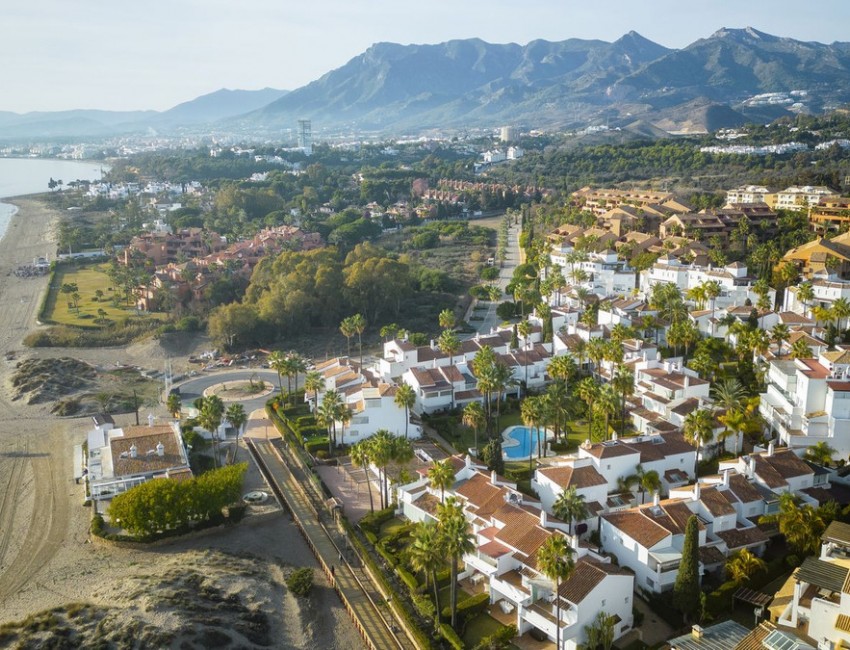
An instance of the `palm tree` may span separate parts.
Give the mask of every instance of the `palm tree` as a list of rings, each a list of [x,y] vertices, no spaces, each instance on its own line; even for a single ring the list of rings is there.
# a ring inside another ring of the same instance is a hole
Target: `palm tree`
[[[370,463],[369,447],[368,440],[364,440],[352,446],[350,450],[350,457],[352,464],[356,467],[363,468],[367,481],[367,486],[370,504],[370,512],[374,512],[374,506],[368,467]]]
[[[549,386],[545,394],[545,398],[547,406],[547,410],[551,416],[551,421],[554,426],[554,438],[557,443],[562,429],[562,420],[564,430],[566,427],[566,422],[569,416],[571,406],[569,394],[565,385],[560,382],[555,382]]]
[[[394,404],[405,410],[405,438],[408,437],[409,414],[416,401],[416,393],[412,386],[403,381],[398,387],[394,399]]]
[[[782,354],[782,345],[788,340],[790,333],[789,327],[785,324],[780,322],[773,326],[770,333],[770,337],[778,345],[777,356],[781,358]]]
[[[457,335],[453,330],[447,329],[442,332],[438,340],[438,347],[443,353],[449,355],[450,359],[450,366],[454,366],[453,359],[454,354],[457,353],[460,348],[461,344]],[[450,381],[451,385],[451,408],[454,409],[454,383]]]
[[[341,396],[334,390],[329,390],[324,393],[323,398],[318,410],[318,419],[321,424],[327,428],[329,440],[329,454],[333,456],[333,448],[336,443],[336,421],[343,403]]]
[[[451,626],[456,628],[458,560],[465,554],[470,553],[475,549],[474,539],[460,504],[454,497],[450,497],[446,502],[438,505],[438,528],[442,549],[451,558],[451,583],[450,592]]]
[[[515,383],[512,379],[512,371],[507,365],[497,359],[494,364],[492,370],[492,377],[494,389],[497,397],[496,410],[496,421],[497,429],[500,425],[500,418],[502,398],[503,394],[507,391],[507,388]]]
[[[619,408],[619,397],[615,391],[615,387],[610,382],[599,387],[593,407],[594,413],[604,417],[603,439],[608,440],[610,436],[610,430],[609,423],[610,417],[616,414]]]
[[[529,339],[532,327],[530,322],[526,319],[517,324],[518,333],[524,338],[524,352],[527,353],[528,349]],[[524,384],[524,395],[528,396],[528,386],[527,382],[528,378],[528,358],[524,354],[524,358],[523,362],[525,375]]]
[[[218,449],[219,439],[218,430],[221,424],[225,409],[224,404],[220,397],[213,395],[200,398],[199,414],[197,419],[200,425],[211,434],[213,442],[215,464],[217,468],[219,464],[219,453]]]
[[[440,313],[438,317],[439,326],[445,330],[450,330],[454,329],[457,323],[457,319],[452,309],[443,309]]]
[[[182,408],[180,396],[177,392],[173,392],[168,395],[166,403],[167,409],[174,419],[179,419]]]
[[[357,334],[358,338],[359,355],[360,367],[362,368],[363,364],[362,345],[362,334],[365,330],[367,326],[367,322],[365,318],[362,314],[358,313],[351,317],[351,327],[353,332]]]
[[[801,301],[804,307],[804,315],[807,315],[808,310],[811,303],[814,299],[814,292],[812,283],[809,281],[805,281],[797,286],[797,299]]]
[[[525,425],[531,428],[532,437],[530,441],[529,454],[529,471],[532,472],[533,468],[533,460],[534,456],[532,442],[536,437],[539,445],[539,434],[536,427],[541,422],[542,415],[541,403],[539,397],[526,397],[520,405],[521,415],[522,420]]]
[[[468,403],[464,408],[463,412],[462,421],[465,426],[473,429],[474,433],[474,446],[477,456],[478,450],[478,437],[479,431],[486,423],[486,416],[481,403],[476,401]]]
[[[454,468],[449,459],[434,462],[428,471],[427,475],[432,489],[439,489],[441,504],[445,499],[444,491],[453,485],[455,478]]]
[[[791,355],[792,359],[810,359],[814,357],[813,352],[803,337],[801,337],[794,341],[791,347]]]
[[[268,363],[269,367],[276,371],[279,379],[279,392],[282,396],[282,374],[285,367],[285,356],[281,351],[275,350],[268,356]]]
[[[347,356],[350,357],[350,341],[352,336],[356,333],[354,327],[353,317],[346,317],[340,322],[339,329],[342,334],[346,337],[347,341]]]
[[[560,629],[561,625],[560,612],[560,587],[563,582],[569,579],[575,568],[573,557],[574,551],[567,542],[566,538],[562,535],[556,533],[549,536],[541,546],[538,552],[538,566],[542,574],[554,582],[554,589],[556,608],[556,648],[560,648]]]
[[[291,371],[294,378],[294,384],[293,403],[294,405],[298,390],[298,374],[304,374],[307,370],[307,363],[303,356],[294,352],[289,354],[289,370]]]
[[[321,373],[317,371],[309,371],[305,378],[305,391],[314,393],[314,401],[313,412],[318,413],[318,403],[319,393],[325,386],[324,379]]]
[[[705,282],[705,296],[710,301],[711,307],[711,336],[714,337],[715,329],[715,312],[716,298],[720,296],[723,291],[719,282],[715,280]]]
[[[811,462],[828,467],[831,463],[836,452],[826,441],[819,441],[807,449],[804,455],[805,459]]]
[[[644,471],[642,467],[639,464],[638,469],[639,484],[641,493],[641,503],[645,503],[645,493],[648,492],[652,494],[661,489],[661,481],[658,472],[655,470]]]
[[[839,330],[843,330],[842,325],[842,321],[850,316],[850,302],[844,298],[839,298],[833,302],[831,309],[832,314],[836,321],[836,325]]]
[[[598,369],[601,362],[605,355],[606,347],[606,341],[600,337],[590,339],[590,340],[587,344],[587,357],[593,364],[593,372],[597,374],[600,373]]]
[[[353,416],[352,410],[343,402],[340,405],[335,417],[340,423],[340,446],[344,446],[344,433],[346,424],[350,422]]]
[[[713,416],[710,411],[701,408],[693,411],[685,417],[683,431],[685,440],[697,448],[694,470],[695,481],[696,480],[700,451],[704,444],[712,440],[713,432]]]
[[[575,485],[564,488],[553,504],[552,509],[553,513],[559,518],[567,522],[570,535],[572,535],[572,526],[573,522],[581,522],[588,518],[589,514],[588,508],[585,502],[585,496],[577,492]]]
[[[439,591],[437,576],[437,570],[443,564],[444,556],[440,543],[440,536],[436,525],[429,521],[424,521],[416,524],[413,531],[412,540],[408,548],[411,568],[415,571],[420,572],[425,576],[426,589],[430,582],[433,587],[436,608],[438,619],[440,610]]]
[[[386,507],[388,500],[385,487],[385,479],[386,467],[391,459],[392,451],[392,437],[389,431],[381,429],[368,440],[369,457],[371,461],[378,468],[379,474],[381,505],[382,509]]]
[[[586,403],[588,407],[587,411],[588,423],[588,439],[592,440],[592,427],[593,405],[595,401],[599,396],[599,387],[595,380],[591,377],[586,377],[577,385],[577,394],[580,399]]]
[[[743,584],[749,581],[752,576],[758,573],[767,571],[767,564],[761,559],[750,552],[749,549],[744,548],[733,555],[728,561],[726,565],[726,570],[736,584]]]
[[[743,387],[739,380],[735,378],[727,378],[717,384],[712,389],[713,397],[718,407],[727,410],[738,408],[746,395]]]
[[[578,370],[575,362],[571,356],[567,355],[560,355],[551,358],[547,366],[547,370],[552,379],[561,383],[567,388],[569,380],[575,376]]]
[[[227,420],[236,431],[236,444],[233,455],[232,462],[235,463],[239,445],[239,437],[242,432],[242,430],[247,421],[247,417],[244,408],[241,404],[235,403],[229,406],[226,411],[225,416]]]
[[[729,435],[735,435],[736,442],[735,449],[736,456],[741,447],[740,437],[747,424],[747,418],[743,411],[738,408],[727,410],[725,414],[718,418],[724,425]]]
[[[632,393],[634,389],[634,374],[630,369],[621,366],[617,368],[611,383],[619,393],[621,398],[621,428],[620,435],[624,436],[626,427],[627,399]]]

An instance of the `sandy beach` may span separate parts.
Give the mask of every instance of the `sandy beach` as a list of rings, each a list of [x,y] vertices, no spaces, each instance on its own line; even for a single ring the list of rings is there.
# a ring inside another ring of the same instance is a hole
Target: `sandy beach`
[[[20,208],[0,243],[0,624],[18,621],[32,614],[75,601],[121,610],[126,618],[155,627],[165,625],[160,606],[155,613],[139,606],[135,595],[125,587],[128,576],[150,581],[153,563],[162,572],[205,562],[198,554],[209,550],[253,558],[264,583],[258,586],[245,576],[224,585],[225,590],[239,590],[270,615],[275,648],[361,648],[363,643],[334,593],[317,573],[317,588],[309,604],[298,602],[280,586],[283,574],[294,566],[315,566],[315,561],[293,524],[283,515],[255,525],[234,527],[221,534],[149,550],[126,550],[89,543],[90,509],[82,506],[84,489],[71,478],[73,445],[82,443],[91,421],[87,418],[61,419],[49,414],[50,405],[27,405],[11,399],[10,378],[19,359],[69,356],[97,363],[139,363],[148,367],[170,354],[155,341],[119,348],[88,350],[54,349],[32,350],[22,347],[22,338],[36,326],[36,316],[48,277],[18,278],[13,269],[41,255],[56,256],[52,230],[61,215],[32,198],[5,199]],[[116,416],[117,424],[128,424],[131,416]],[[170,614],[179,626],[179,610]]]

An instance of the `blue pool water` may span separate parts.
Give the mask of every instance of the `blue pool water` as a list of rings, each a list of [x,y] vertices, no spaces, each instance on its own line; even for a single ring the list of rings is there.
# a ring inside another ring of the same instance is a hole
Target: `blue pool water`
[[[546,430],[543,428],[537,428],[535,436],[530,428],[522,426],[517,426],[512,428],[507,432],[506,437],[516,440],[520,444],[513,446],[504,446],[503,450],[505,457],[512,460],[527,459],[531,453],[537,454],[537,447],[538,437],[544,444],[546,439]]]

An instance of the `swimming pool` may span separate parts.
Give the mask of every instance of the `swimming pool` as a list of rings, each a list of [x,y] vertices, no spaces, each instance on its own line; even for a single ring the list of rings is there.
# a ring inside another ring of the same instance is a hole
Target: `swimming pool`
[[[546,432],[545,428],[537,428],[534,435],[529,427],[521,426],[515,426],[510,428],[503,433],[503,451],[505,458],[512,460],[527,459],[531,453],[536,454],[537,450],[538,438],[544,445],[544,456],[545,454],[545,448]]]

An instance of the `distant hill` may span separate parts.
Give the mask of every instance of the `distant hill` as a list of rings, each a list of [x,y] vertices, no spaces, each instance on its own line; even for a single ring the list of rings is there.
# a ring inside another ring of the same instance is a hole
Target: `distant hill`
[[[221,89],[180,104],[160,114],[158,119],[164,123],[181,124],[189,124],[208,123],[250,112],[260,108],[286,95],[288,91],[270,88],[265,88],[258,91]]]

